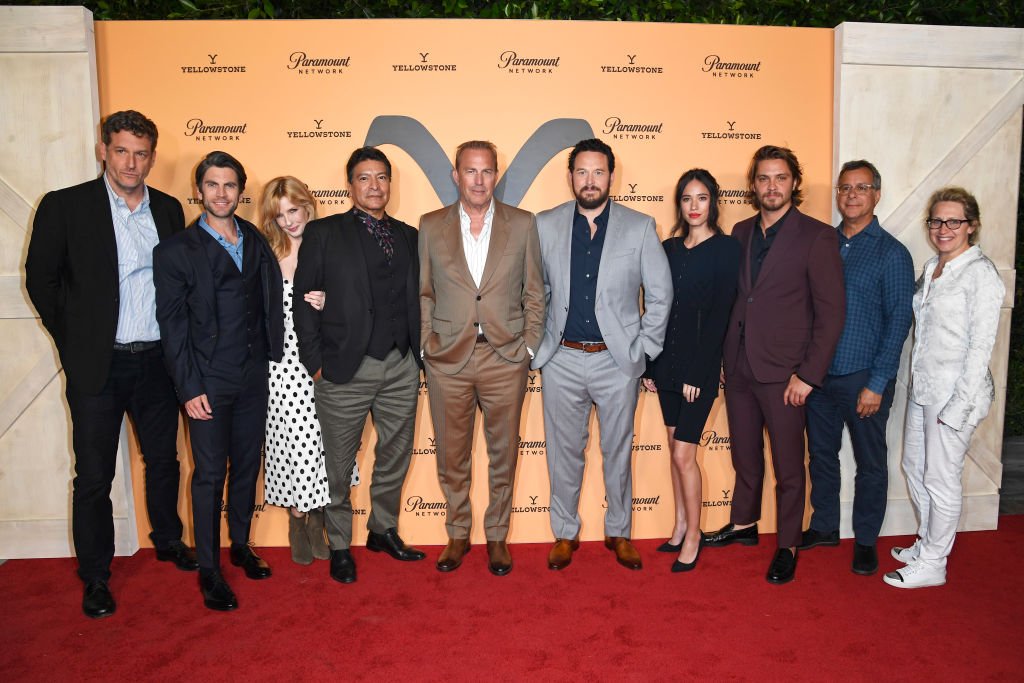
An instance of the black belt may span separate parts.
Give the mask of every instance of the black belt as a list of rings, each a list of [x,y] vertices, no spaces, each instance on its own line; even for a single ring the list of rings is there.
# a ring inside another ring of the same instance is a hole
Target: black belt
[[[160,341],[141,341],[137,342],[119,343],[115,342],[112,348],[116,351],[135,353],[140,353],[152,350],[158,348],[160,345]]]
[[[603,342],[577,342],[562,339],[561,345],[568,348],[581,351],[585,353],[593,353],[605,351],[609,347]]]

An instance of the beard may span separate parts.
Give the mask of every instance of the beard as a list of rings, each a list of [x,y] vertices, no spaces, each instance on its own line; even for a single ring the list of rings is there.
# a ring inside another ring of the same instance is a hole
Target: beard
[[[587,186],[576,193],[576,200],[579,206],[586,210],[590,210],[595,209],[603,204],[608,198],[610,188],[603,190],[594,186]],[[597,195],[590,198],[584,198],[583,193],[587,191],[596,191]]]

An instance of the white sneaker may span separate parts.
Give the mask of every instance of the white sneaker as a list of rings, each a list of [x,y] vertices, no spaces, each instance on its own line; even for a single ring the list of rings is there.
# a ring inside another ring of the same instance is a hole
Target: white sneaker
[[[900,569],[886,574],[882,579],[889,585],[899,588],[915,588],[939,586],[944,585],[946,581],[945,568],[939,568],[922,561],[915,561]]]
[[[892,557],[904,564],[910,564],[918,559],[920,552],[920,540],[915,540],[914,545],[907,547],[893,547],[891,550]]]

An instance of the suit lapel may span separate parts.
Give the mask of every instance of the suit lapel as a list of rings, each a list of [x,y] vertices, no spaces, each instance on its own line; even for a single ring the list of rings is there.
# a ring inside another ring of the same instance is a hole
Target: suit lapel
[[[766,255],[758,277],[759,281],[763,281],[768,274],[790,251],[790,247],[798,238],[798,210],[794,207],[781,224],[771,247]]]
[[[613,257],[609,255],[616,252],[623,237],[624,224],[619,219],[619,207],[609,199],[610,204],[608,221],[605,230],[604,241],[598,270],[596,287],[595,302],[602,298],[603,282],[614,275],[608,272],[611,267],[610,261]]]
[[[744,289],[749,292],[751,288],[750,269],[751,247],[753,232],[754,229],[758,229],[752,220],[751,225],[746,235],[741,241],[743,252],[741,260],[741,281]]]
[[[488,252],[479,287],[483,288],[498,267],[510,236],[510,229],[503,205],[495,201],[495,208],[492,220],[491,233],[488,246]]]
[[[97,203],[91,214],[99,217],[96,225],[97,233],[97,241],[102,251],[108,258],[116,275],[118,264],[116,238],[109,196],[104,180],[102,176],[95,181],[96,185],[93,200]]]
[[[475,289],[476,285],[470,272],[462,244],[461,227],[459,215],[459,206],[458,201],[450,207],[443,226],[444,242],[450,254],[451,262],[454,268],[462,277],[469,286]]]
[[[362,290],[360,294],[364,300],[370,300],[371,294],[370,278],[362,245],[362,236],[358,231],[367,229],[351,210],[343,216],[340,226],[341,234],[340,244],[345,245],[345,253],[341,254],[342,260],[348,256],[353,268],[358,271],[355,279]]]
[[[575,207],[575,202],[570,202],[563,220],[564,230],[557,243],[557,250],[555,263],[557,263],[560,271],[563,298],[562,303],[564,309],[568,311],[571,282],[571,254],[572,234],[574,225]]]
[[[164,204],[158,200],[154,202],[155,196],[151,188],[150,190],[150,209],[158,234],[158,238],[162,240],[170,237],[172,233],[171,224],[169,220],[169,215],[163,210]]]
[[[189,237],[187,241],[189,248],[187,256],[195,276],[195,290],[207,303],[215,316],[217,311],[212,269],[209,256],[206,252],[205,239],[213,241],[218,250],[222,248],[200,227],[197,219],[186,231]]]

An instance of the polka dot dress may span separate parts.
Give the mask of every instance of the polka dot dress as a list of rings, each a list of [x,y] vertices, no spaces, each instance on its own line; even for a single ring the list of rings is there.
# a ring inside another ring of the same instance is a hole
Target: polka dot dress
[[[313,380],[299,361],[292,312],[292,283],[286,279],[284,283],[285,338],[282,363],[270,362],[268,414],[266,432],[265,499],[267,503],[284,507],[293,507],[303,512],[325,506],[329,501],[328,482],[325,467],[320,426],[315,412]]]

